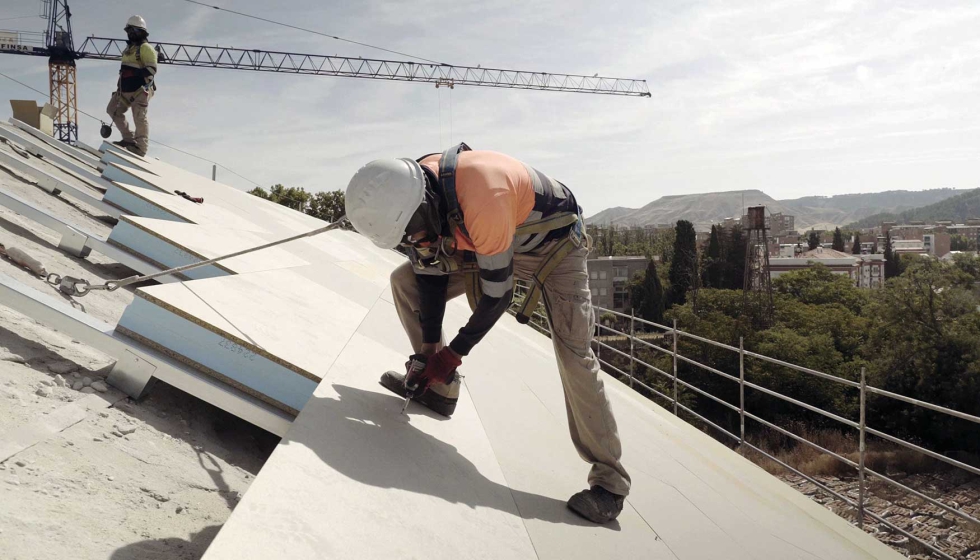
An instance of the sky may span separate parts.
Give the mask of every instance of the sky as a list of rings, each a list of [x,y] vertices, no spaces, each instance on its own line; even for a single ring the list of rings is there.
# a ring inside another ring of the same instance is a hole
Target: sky
[[[413,157],[443,150],[455,141],[512,155],[569,185],[588,216],[612,206],[640,207],[661,196],[759,188],[777,199],[899,189],[980,188],[980,2],[951,0],[699,1],[460,0],[325,2],[310,1],[206,0],[212,4],[451,64],[646,79],[652,98],[638,98],[469,87],[439,90],[428,84],[161,66],[157,93],[150,105],[151,138],[219,163],[240,175],[218,168],[218,180],[243,189],[280,183],[313,191],[343,189],[358,167],[376,158]],[[151,40],[321,54],[396,59],[405,58],[175,0],[70,0],[76,47],[86,35],[122,37],[125,20],[135,12],[147,19]],[[78,108],[101,118],[115,85],[118,62],[79,61]],[[0,55],[0,71],[46,92],[48,67],[43,57]],[[5,0],[0,7],[0,28],[42,31],[41,18],[4,20],[37,13],[39,0]],[[210,176],[211,164],[152,144],[150,154],[198,173]],[[39,95],[0,77],[0,99],[42,99]],[[98,146],[98,122],[81,116],[81,140]],[[9,104],[2,104],[0,118],[10,117]]]

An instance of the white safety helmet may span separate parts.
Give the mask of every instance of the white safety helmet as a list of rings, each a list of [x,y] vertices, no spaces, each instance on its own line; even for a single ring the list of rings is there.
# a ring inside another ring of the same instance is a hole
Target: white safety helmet
[[[357,231],[382,248],[389,249],[396,247],[406,234],[406,228],[415,212],[424,201],[425,189],[425,177],[421,166],[414,160],[406,158],[374,160],[357,171],[349,183],[345,197],[346,216]]]
[[[144,18],[139,15],[133,15],[127,20],[126,28],[137,28],[147,32],[147,27]]]

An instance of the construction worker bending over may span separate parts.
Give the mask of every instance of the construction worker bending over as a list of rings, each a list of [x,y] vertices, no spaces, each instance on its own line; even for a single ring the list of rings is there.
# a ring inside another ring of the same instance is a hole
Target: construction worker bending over
[[[148,104],[156,88],[154,80],[157,70],[157,53],[147,41],[148,33],[145,20],[139,14],[130,17],[125,28],[127,35],[127,48],[123,51],[117,89],[113,94],[107,107],[107,111],[116,127],[122,135],[122,140],[113,143],[141,156],[146,155],[149,139]],[[125,111],[132,109],[135,132],[135,137],[129,126],[125,117]]]
[[[434,411],[449,417],[455,410],[461,385],[456,369],[513,302],[514,276],[544,287],[531,289],[517,317],[525,323],[543,295],[564,390],[571,438],[580,456],[592,465],[588,479],[591,489],[576,493],[568,502],[569,509],[598,524],[617,518],[630,488],[630,478],[620,461],[621,445],[616,422],[599,374],[599,363],[590,346],[594,325],[586,262],[588,251],[583,242],[581,212],[571,191],[559,182],[507,155],[490,151],[472,151],[463,143],[443,153],[412,159],[375,160],[356,172],[346,191],[346,215],[355,228],[381,248],[401,248],[410,258],[390,275],[395,307],[415,352],[408,360],[405,374],[390,372],[383,375],[380,383],[400,396],[411,396]],[[473,314],[447,347],[441,333],[446,302],[466,292]]]

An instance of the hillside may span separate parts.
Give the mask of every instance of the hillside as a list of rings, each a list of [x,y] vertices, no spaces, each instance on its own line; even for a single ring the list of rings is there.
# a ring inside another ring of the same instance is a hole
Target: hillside
[[[933,204],[896,213],[883,213],[870,216],[848,225],[853,228],[864,228],[876,226],[882,221],[895,221],[899,223],[912,221],[950,220],[963,224],[967,219],[980,217],[980,189],[973,189]]]
[[[728,217],[740,217],[743,205],[748,206],[764,204],[773,212],[792,212],[789,208],[759,190],[747,190],[699,194],[667,196],[662,197],[638,209],[616,208],[601,212],[587,219],[586,224],[606,225],[610,224],[643,226],[658,224],[673,224],[682,219],[691,221],[698,230],[710,229],[711,224],[719,222]]]
[[[865,193],[838,195],[830,197],[811,196],[782,202],[797,209],[797,225],[800,221],[799,216],[806,216],[808,220],[836,225],[848,224],[873,215],[882,214],[897,214],[904,211],[933,204],[967,192],[968,189],[947,189],[916,191],[887,191],[876,193]]]
[[[586,222],[590,224],[594,223],[596,224],[607,225],[611,223],[615,223],[619,224],[622,217],[625,215],[635,211],[635,209],[623,207],[614,207],[603,210],[587,219]]]
[[[585,220],[589,224],[606,225],[610,224],[642,226],[669,223],[684,219],[693,222],[698,230],[708,230],[711,224],[720,222],[726,218],[739,216],[743,207],[743,195],[745,206],[765,204],[772,213],[781,212],[795,216],[796,228],[801,231],[814,227],[824,229],[856,222],[869,217],[880,221],[879,215],[897,214],[916,208],[935,204],[971,191],[951,189],[932,189],[923,191],[892,191],[838,195],[829,197],[811,196],[786,200],[776,200],[759,190],[751,190],[669,196],[662,197],[638,209],[615,207],[598,213]]]

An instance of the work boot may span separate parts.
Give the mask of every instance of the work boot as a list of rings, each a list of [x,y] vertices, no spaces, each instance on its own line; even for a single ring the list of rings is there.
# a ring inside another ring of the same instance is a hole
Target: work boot
[[[577,493],[570,498],[567,503],[568,508],[584,518],[598,524],[604,524],[616,519],[623,509],[625,497],[608,491],[602,487],[596,485],[587,490]]]
[[[432,383],[422,395],[413,397],[415,401],[435,412],[448,418],[454,413],[458,400],[461,382],[459,374],[454,372],[453,380],[447,384]],[[381,375],[380,384],[390,391],[403,398],[407,395],[405,381],[408,371],[414,367],[424,367],[424,357],[414,354],[406,364],[406,373],[401,373],[389,371]]]
[[[135,148],[136,144],[134,141],[128,140],[122,139],[124,140],[116,141],[112,142],[112,144],[121,148],[125,149],[129,149],[131,146]]]
[[[130,145],[126,146],[126,148],[129,152],[133,153],[142,157],[146,155],[147,151],[140,148],[134,143]]]

